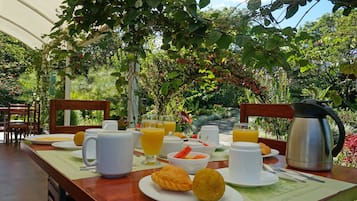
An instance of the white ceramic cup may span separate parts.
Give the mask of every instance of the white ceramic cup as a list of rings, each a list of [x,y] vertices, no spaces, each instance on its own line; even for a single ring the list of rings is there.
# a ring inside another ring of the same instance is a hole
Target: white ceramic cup
[[[90,141],[87,146],[86,150],[86,154],[88,157],[89,158],[95,158],[96,156],[96,146],[95,141]],[[90,137],[95,137],[99,134],[97,133],[104,131],[103,129],[99,128],[90,128],[85,130],[85,140]],[[83,148],[82,150],[82,157],[83,155]]]
[[[214,125],[205,125],[201,127],[199,134],[199,139],[200,139],[205,142],[211,144],[218,145],[219,143],[219,130],[218,126]]]
[[[89,137],[84,141],[82,149],[83,149],[83,161],[86,166],[96,166],[97,172],[101,174],[103,177],[110,178],[114,178],[121,177],[131,172],[132,168],[133,161],[134,139],[133,133],[129,132],[121,131],[104,131],[95,136]],[[96,141],[96,159],[92,161],[89,161],[86,152],[87,144],[92,141]]]
[[[159,156],[165,158],[166,158],[168,154],[172,152],[176,152],[180,151],[182,147],[183,141],[182,139],[176,136],[164,136],[163,145],[160,152]]]
[[[235,181],[239,183],[250,184],[256,184],[260,182],[260,180],[262,169],[262,158],[259,144],[250,142],[234,142],[231,146],[229,152],[229,176]]]
[[[102,124],[102,128],[105,130],[118,130],[118,121],[116,120],[103,120]]]

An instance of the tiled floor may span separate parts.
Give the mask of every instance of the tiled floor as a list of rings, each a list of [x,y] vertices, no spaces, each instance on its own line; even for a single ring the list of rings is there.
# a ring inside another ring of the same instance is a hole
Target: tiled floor
[[[18,144],[6,144],[2,143],[3,138],[0,132],[0,201],[43,201],[47,200],[47,176],[45,172],[32,161],[25,153],[21,151]]]

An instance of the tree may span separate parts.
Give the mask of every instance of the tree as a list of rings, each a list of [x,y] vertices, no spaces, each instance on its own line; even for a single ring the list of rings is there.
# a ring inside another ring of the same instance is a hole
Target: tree
[[[357,11],[353,10],[348,16],[343,16],[343,12],[337,12],[333,14],[325,15],[317,21],[305,25],[301,30],[315,37],[308,40],[301,41],[300,48],[304,55],[305,59],[309,61],[308,65],[294,70],[301,73],[296,76],[295,89],[298,85],[300,89],[305,88],[305,93],[310,93],[314,91],[315,94],[320,93],[320,98],[323,93],[322,98],[333,100],[335,105],[343,107],[356,108],[356,97],[357,95],[355,83],[357,73],[356,61],[357,55],[353,53],[356,49],[357,35],[356,29]],[[301,94],[302,91],[297,91],[296,94]],[[322,91],[326,89],[326,93]]]
[[[239,34],[221,29],[209,19],[202,16],[198,9],[209,5],[210,0],[201,0],[197,2],[193,0],[184,1],[158,0],[116,1],[104,0],[100,1],[80,0],[65,0],[63,6],[63,12],[60,16],[60,21],[56,23],[52,37],[57,39],[53,46],[60,50],[54,50],[53,53],[62,53],[63,41],[64,39],[71,48],[69,54],[77,54],[80,50],[78,40],[83,39],[87,40],[98,39],[103,33],[108,34],[114,30],[118,31],[124,43],[123,48],[128,56],[129,88],[137,72],[140,57],[145,57],[145,45],[149,36],[158,35],[162,36],[162,49],[167,50],[171,58],[179,58],[181,49],[190,50],[198,54],[211,48],[217,51],[228,49],[233,41],[242,51],[242,60],[244,64],[258,68],[266,68],[273,71],[275,66],[290,68],[287,61],[291,55],[297,53],[292,40],[296,33],[295,29],[289,28],[281,29],[268,27],[274,20],[271,13],[287,4],[287,13],[286,18],[293,16],[296,12],[299,6],[306,6],[306,0],[292,1],[285,1],[275,0],[270,4],[262,6],[260,0],[248,0],[249,17],[261,16],[264,22],[248,30],[254,36],[243,37]],[[349,8],[353,8],[354,4],[343,4],[347,14]],[[129,90],[128,102],[132,102],[133,92]],[[334,1],[337,9],[341,7],[340,2]],[[301,59],[299,65],[303,66],[307,62]],[[128,107],[128,115],[131,121],[133,120]],[[66,29],[62,30],[61,25],[66,25]]]
[[[30,64],[31,55],[33,51],[22,43],[15,39],[0,32],[0,105],[6,105],[11,102],[17,102],[16,97],[21,96],[22,92],[17,81],[21,73],[23,73]]]

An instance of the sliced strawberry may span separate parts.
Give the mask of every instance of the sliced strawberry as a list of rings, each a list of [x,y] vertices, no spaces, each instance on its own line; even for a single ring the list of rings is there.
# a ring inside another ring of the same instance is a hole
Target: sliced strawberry
[[[177,158],[184,158],[191,152],[192,148],[189,146],[184,147],[180,152],[179,150],[178,154],[177,152],[174,157]]]
[[[209,146],[209,145],[201,140],[198,141],[205,146]]]

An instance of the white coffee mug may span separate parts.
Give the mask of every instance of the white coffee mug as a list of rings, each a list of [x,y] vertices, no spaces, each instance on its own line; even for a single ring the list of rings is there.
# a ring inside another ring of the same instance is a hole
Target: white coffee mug
[[[260,182],[260,180],[262,169],[262,165],[263,161],[262,159],[260,147],[258,143],[246,142],[234,142],[231,146],[229,152],[229,175],[232,180],[238,183],[247,184],[256,184]]]
[[[96,146],[95,141],[90,141],[87,146],[86,151],[86,155],[89,156],[87,157],[92,159],[96,157]],[[85,136],[84,140],[85,140],[90,137],[96,137],[100,131],[101,132],[104,131],[103,129],[99,128],[90,128],[85,130]],[[83,148],[82,150],[82,157],[83,155]]]
[[[116,131],[106,131],[99,133],[97,137],[89,137],[84,141],[82,149],[83,149],[83,161],[86,166],[96,166],[97,172],[104,177],[109,178],[114,178],[121,177],[131,172],[133,162],[134,138],[132,132]],[[96,141],[96,159],[92,161],[89,161],[86,152],[87,144],[92,141]]]
[[[219,130],[218,126],[214,125],[205,125],[201,127],[199,134],[199,139],[200,139],[205,142],[211,144],[218,145],[219,143]]]
[[[102,124],[102,128],[105,130],[118,130],[118,121],[116,120],[103,120]]]

